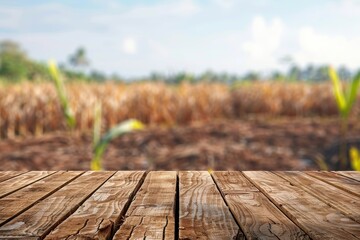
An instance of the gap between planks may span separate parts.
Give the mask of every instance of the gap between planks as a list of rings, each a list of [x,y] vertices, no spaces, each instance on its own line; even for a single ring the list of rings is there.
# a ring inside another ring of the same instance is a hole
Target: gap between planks
[[[359,190],[360,186],[360,182],[354,179],[347,176],[342,176],[344,175],[333,173],[335,172],[317,171],[310,171],[305,173],[326,183],[331,185],[348,192],[357,196],[358,197],[360,197],[360,193]]]
[[[228,206],[234,218],[247,239],[309,239],[308,235],[303,231],[275,205],[255,186],[239,171],[217,171],[212,173],[212,177],[223,197],[224,201]]]
[[[357,222],[360,223],[360,215],[359,217],[360,209],[359,198],[355,195],[343,190],[309,175],[296,171],[292,171],[290,172],[275,172],[273,173],[294,185],[300,188],[306,192],[312,195],[321,201],[332,207],[337,209],[345,215]]]
[[[177,171],[151,171],[146,177],[141,187],[137,193],[125,215],[124,222],[114,236],[113,239],[136,239],[140,238],[161,239],[174,239],[175,231],[175,208],[176,203],[175,199],[176,193]]]
[[[42,200],[48,197],[60,189],[80,176],[85,172],[81,171],[60,171],[47,177],[40,180],[6,196],[7,197],[0,198],[0,226],[5,224],[25,211],[35,205]],[[24,195],[27,198],[23,198]]]
[[[0,228],[0,238],[4,238],[15,237],[19,239],[28,239],[34,237],[42,239],[52,230],[56,227],[74,212],[99,188],[116,172],[108,172],[104,173],[94,172],[85,172],[85,173],[57,191],[50,196],[39,202],[1,227]],[[94,185],[90,183],[94,178],[102,181]],[[79,189],[77,185],[79,182],[83,182],[87,184]],[[56,211],[57,215],[51,214]],[[69,192],[70,194],[64,194],[64,192]]]
[[[34,183],[43,179],[56,173],[56,171],[31,171],[26,173],[18,175],[4,181],[0,184],[0,198],[4,197],[17,191]]]
[[[110,178],[99,188],[71,215],[55,228],[52,232],[47,235],[45,239],[71,239],[80,238],[91,239],[95,238],[102,239],[112,239],[115,233],[121,225],[124,217],[132,200],[141,186],[146,176],[146,171],[121,171],[117,172]]]
[[[244,176],[250,181],[274,203],[282,212],[302,229],[313,239],[359,239],[360,231],[360,225],[356,222],[332,207],[284,179],[271,172],[244,171]]]
[[[0,173],[0,182],[2,182],[12,178],[18,176],[27,172],[29,171],[3,171],[1,172]]]

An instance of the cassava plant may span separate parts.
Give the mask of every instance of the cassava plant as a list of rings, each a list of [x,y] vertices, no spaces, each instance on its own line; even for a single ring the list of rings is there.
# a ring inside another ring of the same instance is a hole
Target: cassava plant
[[[124,134],[132,131],[135,130],[143,129],[144,125],[139,121],[137,120],[131,119],[120,123],[114,127],[112,128],[94,145],[94,156],[91,162],[91,170],[101,170],[103,169],[102,164],[102,156],[104,153],[109,142],[115,138]]]
[[[70,103],[68,98],[67,95],[63,79],[61,77],[56,64],[55,61],[51,60],[48,65],[49,65],[49,69],[50,75],[54,83],[61,106],[67,125],[70,129],[74,128],[76,124],[76,121],[73,113],[70,107]]]
[[[347,152],[346,137],[348,133],[348,127],[349,117],[353,106],[356,101],[357,96],[357,92],[360,84],[360,72],[352,79],[351,83],[344,88],[342,85],[340,80],[334,68],[330,67],[329,69],[329,73],[332,83],[336,101],[341,120],[340,136],[341,140],[340,145],[340,153],[339,153],[341,169],[345,169],[347,162]]]

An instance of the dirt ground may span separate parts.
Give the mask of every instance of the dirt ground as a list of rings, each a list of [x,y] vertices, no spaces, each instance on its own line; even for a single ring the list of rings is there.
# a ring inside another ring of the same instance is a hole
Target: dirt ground
[[[293,118],[267,119],[258,117],[253,119],[241,120],[221,120],[208,123],[196,123],[189,126],[167,127],[150,127],[145,130],[128,134],[113,141],[109,146],[103,158],[105,170],[136,170],[140,169],[187,170],[300,170],[320,169],[314,160],[323,157],[328,163],[330,169],[336,169],[339,145],[339,121],[334,118]],[[32,137],[0,140],[0,170],[89,170],[92,153],[92,139],[91,134],[85,134],[60,132],[37,137]],[[350,124],[349,142],[360,147],[357,137],[360,136],[360,124],[354,119]]]

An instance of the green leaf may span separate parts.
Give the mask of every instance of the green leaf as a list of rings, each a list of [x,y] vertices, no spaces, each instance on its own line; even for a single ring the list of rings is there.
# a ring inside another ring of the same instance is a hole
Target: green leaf
[[[70,107],[70,104],[66,94],[66,92],[63,80],[60,76],[56,63],[54,60],[50,60],[48,64],[49,71],[50,75],[53,80],[55,84],[55,87],[57,92],[64,116],[68,126],[71,128],[74,128],[76,124],[76,121],[73,113]]]
[[[331,79],[336,100],[340,114],[341,114],[344,118],[346,114],[347,102],[345,98],[344,93],[342,88],[341,83],[335,70],[331,67],[329,67],[329,75]]]
[[[349,156],[350,154],[351,164],[352,168],[357,171],[360,171],[360,154],[357,148],[353,147],[350,148],[350,152]]]
[[[119,136],[132,131],[135,130],[143,129],[144,125],[139,121],[137,120],[131,119],[126,121],[122,122],[111,129],[101,138],[95,146],[94,149],[94,157],[92,160],[91,165],[91,169],[94,170],[101,170],[102,166],[101,162],[102,156],[106,149],[106,148],[110,141]]]
[[[354,78],[352,82],[351,83],[349,92],[348,90],[347,99],[347,104],[346,109],[346,113],[348,116],[350,112],[352,107],[356,101],[358,91],[360,83],[360,71]]]
[[[96,146],[98,143],[100,139],[101,132],[102,108],[101,102],[96,102],[94,109],[94,119],[93,136],[93,146]]]

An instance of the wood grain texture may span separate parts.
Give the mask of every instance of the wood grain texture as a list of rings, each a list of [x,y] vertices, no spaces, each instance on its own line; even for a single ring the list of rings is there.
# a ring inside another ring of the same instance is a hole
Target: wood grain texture
[[[11,178],[22,174],[26,172],[27,171],[1,171],[0,174],[0,182],[2,182]]]
[[[180,173],[163,171],[151,172],[144,178],[144,172],[79,172],[46,172],[0,172],[3,179],[0,185],[0,221],[0,239],[153,239],[232,239],[237,238],[256,239],[305,239],[309,236],[313,239],[360,239],[360,183],[357,172],[222,172],[214,172],[212,176],[207,172],[185,171]]]
[[[239,239],[243,238],[243,234],[237,225],[211,177],[209,173],[204,171],[181,171],[179,174],[179,227],[179,238],[182,239]]]
[[[360,181],[360,171],[338,171],[334,173],[338,174],[351,178],[355,180]]]
[[[175,204],[177,173],[174,171],[158,171],[156,172],[150,172],[146,177],[144,182],[132,202],[126,214],[126,217],[124,222],[116,233],[113,239],[138,239],[133,235],[139,233],[143,229],[148,229],[142,234],[142,238],[157,239],[174,239],[174,230]],[[153,220],[157,221],[152,224]],[[132,232],[128,230],[132,228]]]
[[[0,198],[5,196],[20,189],[29,185],[37,181],[50,175],[55,173],[55,171],[32,171],[9,179],[5,181],[0,184]]]
[[[215,172],[212,174],[229,207],[247,239],[309,239],[308,235],[306,234],[285,215],[262,193],[239,172]]]
[[[336,174],[332,172],[325,172],[321,171],[323,172],[306,172],[306,174],[310,175],[327,183],[344,190],[359,197],[360,197],[360,182],[357,181],[344,176],[339,175],[341,174]]]
[[[83,172],[70,172],[60,171],[46,178],[40,180],[34,183],[0,199],[0,226],[10,219],[16,216],[46,197],[51,194],[82,173]]]
[[[166,216],[129,216],[124,224],[121,228],[115,235],[113,239],[116,240],[141,239],[160,239],[158,240],[167,239],[174,239],[175,229],[175,221],[174,217]]]
[[[0,238],[8,238],[9,236],[18,237],[43,237],[47,234],[61,222],[72,213],[99,187],[110,177],[115,173],[113,172],[86,172],[67,185],[21,214],[4,225],[0,227]]]
[[[359,239],[360,233],[360,224],[347,217],[325,203],[296,186],[276,175],[270,172],[250,171],[245,171],[244,175],[254,184],[283,212],[299,226],[313,239]]]
[[[327,204],[337,209],[347,216],[360,223],[360,198],[354,195],[342,190],[327,183],[300,172],[274,172],[279,176],[285,179],[290,182],[294,185],[313,195],[314,196]]]
[[[88,199],[74,213],[51,232],[45,239],[107,239],[112,236],[114,230],[119,223],[122,214],[126,205],[128,205],[133,197],[135,192],[141,185],[145,171],[125,171],[123,172],[118,172],[113,176],[103,185]]]

